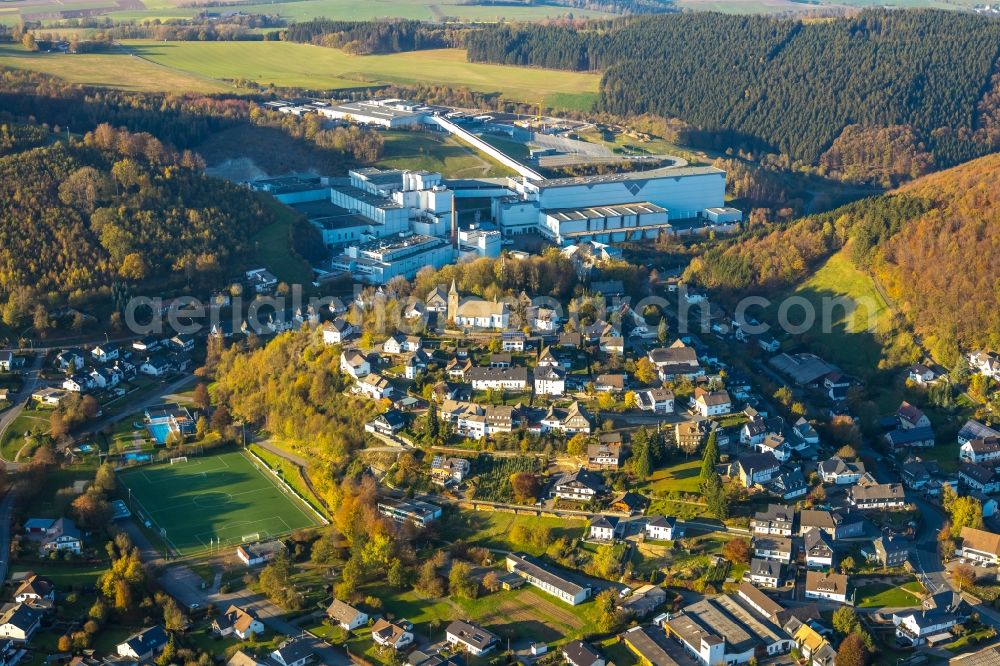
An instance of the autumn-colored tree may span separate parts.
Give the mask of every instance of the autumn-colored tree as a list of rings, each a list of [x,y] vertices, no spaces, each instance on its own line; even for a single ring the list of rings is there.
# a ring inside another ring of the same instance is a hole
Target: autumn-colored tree
[[[203,383],[199,382],[195,387],[192,393],[192,404],[198,409],[203,411],[209,409],[211,405],[211,400],[207,386]]]
[[[496,571],[490,570],[484,577],[482,583],[484,588],[489,592],[494,593],[500,590],[501,588],[500,578]]]
[[[540,483],[537,475],[530,472],[516,472],[510,478],[515,502],[523,504],[527,504],[534,503],[537,498],[540,491]]]
[[[567,443],[567,454],[575,456],[582,456],[586,451],[589,440],[587,436],[583,433],[576,433]]]
[[[975,583],[976,579],[975,569],[969,564],[960,563],[951,570],[951,574],[952,578],[959,587],[960,590],[965,589],[971,586]]]
[[[647,356],[644,356],[636,362],[636,378],[642,383],[647,385],[652,384],[657,381],[658,377],[656,366]]]
[[[968,527],[976,529],[982,529],[983,525],[982,505],[979,500],[971,496],[966,495],[956,498],[950,502],[949,512],[951,519],[951,529],[953,533],[960,535],[963,527]]]
[[[738,538],[729,540],[723,547],[722,554],[728,561],[734,564],[745,564],[749,562],[750,556],[750,544],[746,539]]]
[[[839,646],[835,660],[835,666],[868,666],[871,656],[861,634],[855,632],[847,635]]]

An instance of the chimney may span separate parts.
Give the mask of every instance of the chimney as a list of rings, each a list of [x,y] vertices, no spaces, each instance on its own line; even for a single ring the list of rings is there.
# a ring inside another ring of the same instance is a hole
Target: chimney
[[[454,192],[451,199],[451,241],[454,249],[457,251],[458,247],[458,238],[457,217]]]

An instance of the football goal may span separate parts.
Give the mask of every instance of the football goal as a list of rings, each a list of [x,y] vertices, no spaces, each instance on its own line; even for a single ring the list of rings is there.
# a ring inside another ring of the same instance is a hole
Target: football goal
[[[188,462],[187,456],[177,456],[179,457],[174,457],[170,459],[170,464],[173,465],[179,463],[184,463]]]
[[[259,531],[254,533],[241,536],[241,539],[243,543],[259,541],[261,537]]]

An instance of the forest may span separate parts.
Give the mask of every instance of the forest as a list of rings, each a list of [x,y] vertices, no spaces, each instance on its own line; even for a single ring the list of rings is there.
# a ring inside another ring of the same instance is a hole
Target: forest
[[[411,20],[399,20],[358,22],[323,19],[294,23],[281,33],[284,40],[295,42],[310,43],[322,46],[341,49],[348,53],[357,54],[394,53],[398,52],[451,47],[461,45],[463,30]]]
[[[958,351],[1000,345],[1000,299],[995,282],[1000,269],[1000,188],[996,187],[996,174],[1000,168],[1000,155],[992,155],[919,179],[890,194],[858,201],[830,212],[809,216],[787,224],[765,224],[752,226],[738,238],[710,249],[691,263],[686,276],[731,297],[752,293],[774,295],[802,280],[833,252],[846,247],[853,264],[875,276],[906,317],[910,325],[939,360],[955,360]]]
[[[2,318],[11,326],[27,318],[43,296],[49,304],[86,299],[119,282],[162,285],[171,281],[220,279],[233,261],[249,250],[252,234],[271,221],[269,214],[237,186],[202,175],[200,158],[188,151],[178,152],[148,134],[127,132],[102,124],[79,140],[60,141],[0,157],[0,290],[9,296]]]
[[[467,0],[461,4],[484,6],[514,6],[548,4],[553,6],[577,8],[619,14],[652,14],[676,12],[677,8],[672,0],[549,0],[545,2],[535,2],[531,0]]]
[[[626,18],[575,25],[496,25],[469,32],[466,38],[469,61],[604,72],[598,109],[624,117],[647,113],[679,118],[700,129],[693,137],[710,148],[742,147],[787,155],[790,165],[818,165],[841,177],[892,183],[935,168],[944,168],[993,151],[1000,145],[996,130],[1000,22],[966,14],[931,11],[866,10],[853,17],[814,22],[705,13]],[[864,173],[862,165],[875,155],[875,173]],[[863,151],[861,138],[870,145]]]

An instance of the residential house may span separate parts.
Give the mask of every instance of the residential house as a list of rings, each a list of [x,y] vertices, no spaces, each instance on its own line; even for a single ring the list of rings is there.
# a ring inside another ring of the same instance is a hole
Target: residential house
[[[614,541],[621,533],[624,523],[616,516],[597,515],[591,520],[590,525],[589,538],[594,539],[608,541]]]
[[[904,400],[900,405],[896,412],[896,416],[900,429],[907,430],[917,428],[923,428],[931,426],[930,420],[920,409]]]
[[[314,656],[313,645],[312,641],[304,637],[287,640],[281,643],[278,648],[271,652],[269,662],[266,666],[303,666],[312,660]]]
[[[429,292],[424,302],[427,312],[442,313],[447,313],[448,309],[448,291],[444,285],[438,285]]]
[[[957,433],[957,442],[961,445],[976,439],[984,439],[995,438],[1000,439],[1000,431],[990,427],[980,422],[970,418]],[[978,462],[975,459],[970,462]],[[1000,457],[999,453],[996,457]]]
[[[846,575],[829,572],[810,570],[806,574],[805,596],[809,599],[818,599],[846,603],[849,593],[849,580]]]
[[[383,352],[396,355],[408,352],[416,352],[422,348],[422,339],[418,336],[408,336],[401,333],[395,333],[386,340],[383,344]]]
[[[793,549],[791,539],[786,537],[768,536],[759,536],[753,538],[752,550],[755,557],[766,559],[775,560],[787,564],[791,562]]]
[[[739,477],[745,487],[749,488],[755,485],[769,483],[780,470],[780,465],[774,455],[769,453],[743,455],[737,463]]]
[[[787,462],[791,459],[792,451],[790,446],[782,435],[772,433],[765,436],[755,448],[763,453],[771,453],[781,463]]]
[[[67,372],[75,372],[80,370],[84,367],[85,361],[85,357],[82,351],[75,348],[63,350],[56,356],[55,362],[56,366],[62,371]]]
[[[569,434],[582,433],[589,434],[592,428],[590,414],[575,400],[568,408],[559,408],[552,405],[540,423],[542,432],[554,431]]]
[[[907,429],[901,428],[888,432],[884,436],[890,447],[894,451],[898,450],[905,447],[910,448],[926,448],[933,447],[935,443],[935,437],[932,428],[928,426]]]
[[[781,471],[766,487],[768,491],[787,501],[806,495],[809,490],[809,486],[800,466],[791,470]]]
[[[865,472],[864,464],[860,462],[852,462],[846,461],[838,456],[834,456],[828,460],[823,461],[818,465],[817,472],[821,479],[826,483],[833,483],[837,485],[847,485],[857,483]]]
[[[652,517],[646,522],[645,529],[645,538],[653,540],[657,540],[672,541],[682,536],[683,530],[677,526],[677,518],[660,515]]]
[[[661,381],[671,381],[679,377],[683,377],[693,380],[705,373],[698,360],[696,351],[678,339],[668,348],[659,348],[651,350],[648,354],[649,359],[656,367]]]
[[[906,504],[905,492],[903,486],[898,483],[890,483],[886,484],[876,484],[865,486],[857,485],[849,489],[847,494],[849,503],[860,510],[884,509],[901,508]]]
[[[835,540],[860,536],[864,533],[864,519],[860,514],[835,512],[811,509],[803,509],[799,516],[799,535],[804,535],[813,530],[822,530]]]
[[[896,628],[896,636],[898,641],[914,646],[921,645],[928,642],[938,642],[934,639],[938,636],[949,642],[953,639],[950,629],[958,623],[960,618],[953,612],[947,609],[933,609],[929,610],[898,611],[893,613],[892,620]]]
[[[120,351],[117,346],[105,344],[106,345],[96,345],[91,351],[91,355],[94,360],[103,364],[108,363],[119,358]]]
[[[167,357],[161,354],[154,354],[146,357],[139,366],[139,373],[153,377],[162,377],[173,371],[173,367]]]
[[[345,318],[341,317],[331,321],[325,322],[322,327],[323,342],[327,345],[334,345],[341,344],[351,337],[355,332],[355,328]]]
[[[830,538],[825,531],[819,530],[810,530],[804,537],[804,542],[805,559],[807,567],[827,568],[833,566],[833,562],[834,552]]]
[[[444,421],[454,424],[455,431],[464,436],[477,440],[498,432],[511,432],[516,424],[520,422],[520,414],[514,407],[505,405],[494,406],[477,404],[447,399],[442,402],[439,414]]]
[[[960,466],[958,474],[959,485],[964,489],[969,489],[987,494],[992,494],[1000,491],[1000,477],[993,466],[982,464],[977,464],[965,463]]]
[[[71,519],[65,518],[59,518],[52,523],[41,540],[41,550],[45,552],[60,551],[67,551],[79,554],[82,548],[82,533]]]
[[[29,573],[22,580],[14,592],[14,600],[19,603],[40,602],[54,602],[56,588],[52,580],[34,573]]]
[[[480,367],[469,368],[464,374],[464,380],[470,383],[474,390],[486,390],[523,391],[528,388],[528,372],[526,367],[510,367],[506,368]]]
[[[554,482],[552,493],[556,498],[585,502],[589,502],[604,492],[603,480],[600,476],[581,467],[574,472],[565,473]]]
[[[404,428],[406,423],[404,414],[399,409],[391,409],[386,412],[377,416],[373,419],[365,424],[365,431],[373,433],[388,436],[394,436]]]
[[[960,447],[960,459],[972,463],[989,463],[996,464],[1000,459],[1000,436],[989,436],[991,437],[979,438],[965,441]]]
[[[656,388],[639,391],[636,395],[636,400],[638,408],[643,411],[647,411],[659,414],[668,414],[674,412],[674,395],[671,390],[662,388]]]
[[[630,491],[625,491],[615,497],[610,501],[609,508],[614,511],[616,511],[630,515],[640,513],[644,510],[648,500],[643,496],[637,493]]]
[[[213,630],[222,637],[234,635],[241,640],[249,640],[252,636],[260,637],[264,632],[265,628],[263,624],[258,618],[254,611],[241,608],[235,605],[230,605],[226,611],[213,620]]]
[[[594,390],[598,392],[603,392],[607,393],[620,394],[624,391],[626,376],[620,373],[615,373],[611,374],[601,374],[596,377],[594,381]]]
[[[376,373],[370,373],[358,380],[356,387],[357,391],[369,398],[377,400],[390,398],[393,392],[393,387],[387,379]]]
[[[975,491],[969,494],[981,503],[983,518],[989,518],[996,514],[1000,504],[996,498],[989,497],[982,493],[977,491]]]
[[[587,449],[588,467],[592,469],[619,469],[623,461],[623,444],[619,433],[601,434],[601,440],[597,443],[589,444]],[[610,441],[606,441],[604,437],[609,437]]]
[[[534,391],[536,395],[544,395],[561,396],[565,391],[565,380],[566,374],[565,370],[560,367],[540,366],[536,366],[533,371],[533,379]]]
[[[326,615],[334,623],[348,631],[352,631],[368,623],[369,619],[368,614],[338,599],[334,599],[326,611]]]
[[[501,345],[504,352],[523,352],[525,348],[526,337],[522,331],[506,331],[501,334]]]
[[[907,374],[907,378],[911,381],[921,385],[932,383],[936,376],[935,372],[930,368],[922,364],[916,364],[909,367]]]
[[[708,431],[705,421],[681,421],[675,425],[675,441],[678,448],[685,452],[692,453],[696,451],[701,445]]]
[[[116,650],[119,656],[133,659],[143,662],[151,660],[163,651],[169,640],[169,636],[162,625],[154,625],[134,634],[121,643],[117,645]]]
[[[412,630],[412,624],[404,620],[399,622],[391,621],[384,618],[379,618],[372,627],[371,635],[374,642],[378,645],[390,648],[397,651],[413,643],[414,637]]]
[[[662,630],[655,627],[645,627],[638,626],[628,629],[622,636],[622,640],[627,648],[638,657],[639,663],[644,664],[673,666],[678,663],[672,655],[672,645]]]
[[[92,380],[89,375],[77,374],[65,379],[62,384],[61,387],[65,390],[72,393],[83,393],[93,387]]]
[[[837,653],[829,642],[808,623],[799,623],[792,636],[795,643],[802,655],[811,666],[835,666]]]
[[[754,557],[751,561],[751,565],[748,574],[749,580],[753,585],[774,588],[781,586],[784,578],[784,566],[780,561]]]
[[[452,483],[461,483],[468,475],[472,466],[468,459],[455,457],[448,457],[437,455],[432,459],[431,472],[432,480],[439,485],[448,485]]]
[[[977,351],[969,354],[969,363],[973,371],[995,380],[1000,380],[1000,353],[989,351]]]
[[[18,603],[0,612],[0,637],[8,639],[17,643],[28,643],[40,626],[41,613],[32,608],[28,604]]]
[[[800,417],[793,426],[793,431],[797,438],[807,445],[812,445],[819,444],[820,438],[816,430],[804,417]]]
[[[890,535],[882,535],[872,541],[871,546],[863,549],[864,553],[869,560],[879,562],[882,566],[891,568],[903,566],[909,558],[909,548],[903,539],[895,539]]]
[[[786,537],[791,535],[795,513],[793,507],[777,504],[769,504],[767,511],[756,512],[751,522],[751,531],[757,535],[773,535]]]
[[[193,351],[195,342],[193,336],[186,334],[176,334],[168,340],[169,347],[173,350],[179,352],[189,352]]]
[[[446,641],[457,648],[475,657],[481,657],[494,649],[500,642],[497,636],[484,628],[466,621],[456,620],[450,623],[446,629]]]
[[[962,544],[958,552],[963,557],[976,562],[993,565],[1000,563],[1000,535],[986,530],[977,529],[965,526],[961,532]]]
[[[366,356],[356,349],[347,349],[342,352],[340,359],[340,367],[341,371],[349,375],[356,380],[367,375],[371,372],[371,366]]]
[[[714,391],[707,391],[698,386],[694,392],[693,409],[703,417],[708,417],[726,414],[732,411],[732,403],[728,392],[724,390]]]
[[[579,640],[574,640],[564,645],[562,649],[562,655],[564,659],[569,666],[606,666],[606,661],[591,645]]]
[[[592,589],[588,586],[583,586],[571,580],[557,569],[547,565],[532,557],[521,553],[508,553],[506,557],[506,567],[509,572],[516,573],[532,585],[572,605],[577,605],[587,600],[591,595]]]

